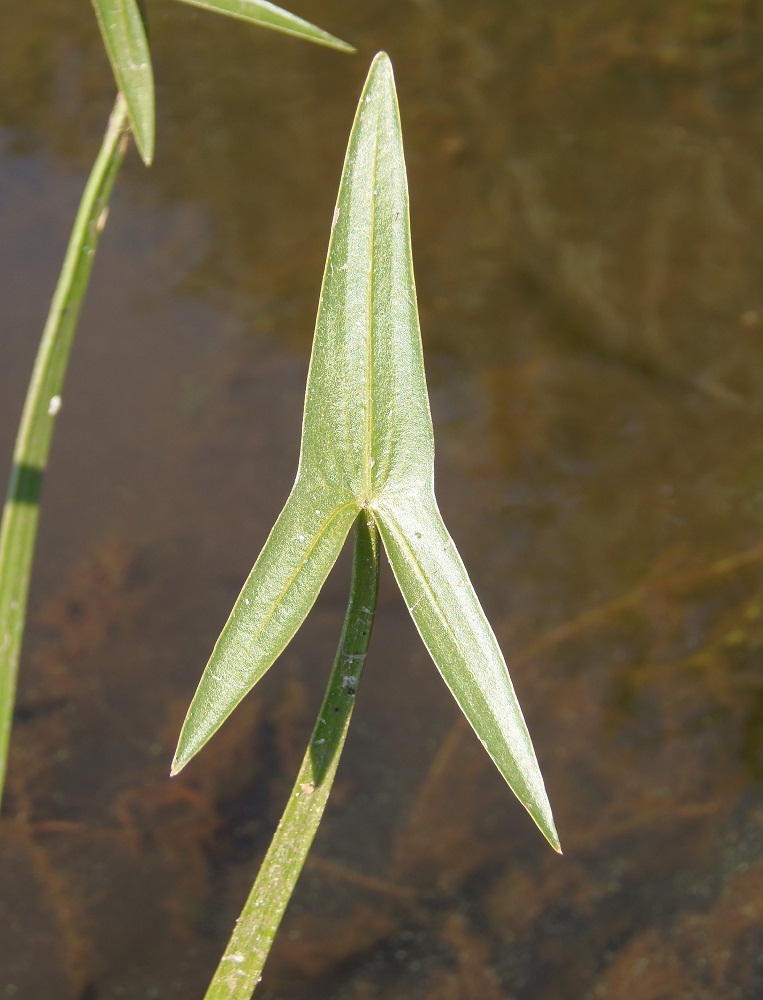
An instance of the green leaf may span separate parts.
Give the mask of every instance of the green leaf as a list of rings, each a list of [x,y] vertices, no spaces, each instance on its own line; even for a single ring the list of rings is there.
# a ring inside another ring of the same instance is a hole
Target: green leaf
[[[265,0],[182,0],[191,5],[230,16],[342,51],[355,52],[354,47],[323,30]]]
[[[118,88],[126,100],[131,127],[137,148],[144,163],[148,166],[153,161],[155,136],[154,84],[149,48],[142,17],[136,0],[92,0],[104,43]]]
[[[434,492],[434,447],[417,312],[411,250],[407,184],[400,122],[391,64],[382,53],[374,60],[359,104],[348,147],[332,229],[308,379],[299,469],[286,530],[278,522],[226,627],[236,638],[221,637],[182,732],[178,768],[197,750],[273,660],[302,622],[335,558],[354,513],[364,508],[374,515],[392,567],[420,634],[460,707],[506,779],[555,849],[559,844],[538,764],[501,651],[437,508]],[[328,510],[336,517],[336,532],[323,540]],[[300,597],[292,602],[281,580],[286,579]],[[304,596],[297,574],[306,573]],[[317,552],[314,566],[305,553]],[[244,594],[253,604],[242,608]],[[302,549],[292,540],[302,535]],[[321,501],[302,502],[308,495]]]
[[[0,798],[4,784],[19,662],[26,617],[29,586],[39,518],[41,490],[62,395],[72,344],[100,238],[107,219],[110,195],[127,147],[128,116],[123,96],[118,93],[101,147],[82,196],[34,364],[15,444],[10,482],[0,524]]]

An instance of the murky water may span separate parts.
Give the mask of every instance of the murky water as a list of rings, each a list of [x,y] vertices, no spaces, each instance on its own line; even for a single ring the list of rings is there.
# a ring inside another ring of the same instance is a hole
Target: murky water
[[[170,3],[150,5],[159,112],[156,166],[146,173],[133,154],[121,175],[78,336],[48,477],[7,798],[0,830],[0,996],[94,1000],[201,997],[273,829],[309,733],[338,635],[347,587],[346,561],[333,574],[312,616],[277,666],[190,768],[170,783],[166,773],[181,719],[213,641],[293,481],[310,338],[339,172],[356,99],[373,52],[387,48],[396,68],[410,174],[415,263],[438,451],[438,493],[445,516],[506,652],[549,788],[566,855],[553,856],[462,723],[416,635],[389,575],[336,793],[260,989],[269,1000],[621,1000],[752,1000],[763,994],[763,430],[763,19],[753,3],[571,3],[303,0],[298,12],[357,44],[361,54],[346,58]],[[8,463],[26,380],[79,194],[113,95],[91,12],[37,0],[7,9],[0,75],[0,452]]]

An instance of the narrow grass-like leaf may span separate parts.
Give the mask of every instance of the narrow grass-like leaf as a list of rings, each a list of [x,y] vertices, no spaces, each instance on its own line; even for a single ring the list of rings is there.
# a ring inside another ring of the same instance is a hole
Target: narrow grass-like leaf
[[[141,157],[147,166],[152,162],[154,154],[155,132],[154,84],[149,47],[141,14],[137,0],[92,0],[106,50],[118,88],[126,100],[133,136]]]
[[[407,184],[400,122],[391,64],[383,53],[375,58],[359,104],[348,147],[332,229],[307,386],[301,454],[288,530],[276,526],[227,627],[209,664],[182,734],[177,769],[198,749],[272,661],[302,621],[337,553],[318,537],[329,511],[337,518],[336,544],[356,510],[373,511],[394,571],[420,633],[454,696],[499,769],[555,848],[558,840],[538,764],[500,649],[437,508],[434,492],[434,447],[417,312],[411,252]],[[285,574],[300,597],[292,602],[281,581]],[[244,596],[263,604],[258,610],[240,605]],[[303,504],[305,494],[320,496],[319,504]],[[306,572],[305,597],[295,574]],[[304,549],[289,550],[301,535]],[[320,552],[312,566],[306,552]]]
[[[120,93],[117,98],[102,145],[83,194],[41,340],[25,402],[14,451],[12,472],[0,528],[0,797],[4,785],[19,659],[26,615],[28,590],[38,522],[40,494],[57,414],[61,405],[61,394],[81,304],[87,287],[100,235],[106,220],[108,201],[127,143],[128,115],[124,99]]]
[[[220,13],[342,51],[355,52],[354,47],[299,17],[265,0],[181,0],[184,2],[208,10]]]

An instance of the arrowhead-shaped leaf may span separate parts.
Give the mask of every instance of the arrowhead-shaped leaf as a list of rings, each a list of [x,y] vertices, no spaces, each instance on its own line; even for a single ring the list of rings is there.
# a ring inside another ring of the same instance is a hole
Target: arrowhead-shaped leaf
[[[251,574],[216,647],[193,702],[181,738],[174,769],[178,769],[194,754],[279,654],[306,616],[357,512],[365,507],[373,513],[395,574],[418,630],[457,702],[505,778],[555,848],[558,840],[538,764],[502,654],[456,549],[442,521],[434,495],[434,443],[422,355],[411,254],[407,184],[400,123],[391,65],[382,53],[374,61],[359,104],[345,160],[322,289],[307,388],[300,462],[294,490]]]
[[[151,165],[154,153],[155,130],[154,87],[150,54],[143,21],[136,0],[92,0],[107,53],[119,91],[123,94],[127,105],[132,132],[140,155],[146,165]]]
[[[265,0],[182,0],[194,6],[224,14],[301,38],[305,40],[343,51],[355,52],[353,47],[325,31]]]

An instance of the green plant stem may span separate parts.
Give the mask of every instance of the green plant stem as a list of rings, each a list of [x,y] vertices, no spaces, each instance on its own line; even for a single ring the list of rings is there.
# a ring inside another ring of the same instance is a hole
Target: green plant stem
[[[205,1000],[249,1000],[260,978],[264,964],[322,817],[345,741],[371,633],[377,601],[379,574],[379,536],[371,515],[363,510],[356,521],[351,591],[340,642],[322,707],[292,792],[258,875],[227,947],[205,996]]]
[[[82,197],[38,351],[24,406],[14,452],[10,482],[0,528],[0,798],[5,781],[19,658],[25,623],[30,576],[39,516],[40,494],[72,342],[82,301],[87,287],[97,245],[106,220],[107,203],[127,145],[128,118],[124,98],[118,94],[102,144]]]

